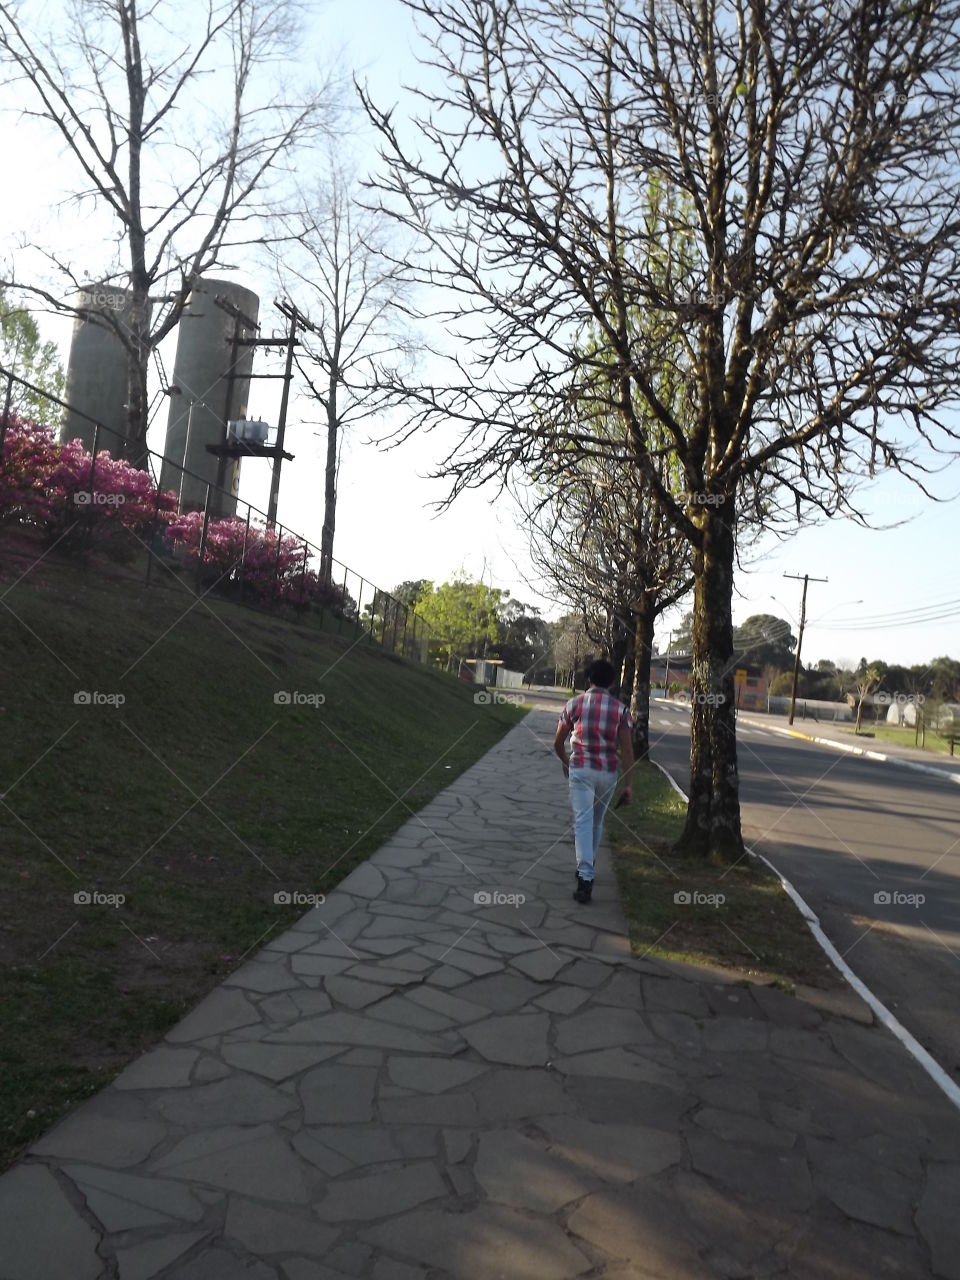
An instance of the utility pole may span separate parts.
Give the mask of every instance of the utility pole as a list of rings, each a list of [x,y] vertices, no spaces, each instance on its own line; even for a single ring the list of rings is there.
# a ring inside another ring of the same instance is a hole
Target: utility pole
[[[672,630],[670,630],[668,637],[664,683],[664,698],[666,699],[669,695],[669,681],[670,659],[672,640]]]
[[[292,379],[292,368],[296,338],[297,324],[300,317],[296,307],[284,302],[277,302],[278,309],[290,320],[290,327],[287,343],[283,388],[277,426],[276,453],[273,464],[267,523],[270,528],[275,527],[279,496],[280,476],[290,387]]]
[[[803,587],[798,636],[795,659],[790,708],[788,723],[791,726],[794,722],[795,706],[797,691],[801,650],[805,621],[805,611],[808,581],[827,583],[828,579],[813,578],[808,575],[794,575],[785,573],[783,577],[803,581]]]

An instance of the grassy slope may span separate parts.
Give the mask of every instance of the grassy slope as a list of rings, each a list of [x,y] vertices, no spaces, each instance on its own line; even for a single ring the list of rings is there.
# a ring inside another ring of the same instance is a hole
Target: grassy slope
[[[326,892],[429,799],[492,746],[522,714],[509,705],[476,708],[467,687],[452,678],[389,657],[345,627],[343,635],[319,633],[224,603],[199,604],[180,587],[143,591],[47,560],[18,585],[8,562],[0,588],[0,722],[0,1029],[0,1167],[74,1102],[98,1088],[270,935],[292,923],[305,908],[275,906],[275,891]],[[322,708],[275,705],[279,689],[325,695]],[[125,695],[123,707],[75,705],[77,689]],[[123,906],[77,905],[75,891],[126,895]]]

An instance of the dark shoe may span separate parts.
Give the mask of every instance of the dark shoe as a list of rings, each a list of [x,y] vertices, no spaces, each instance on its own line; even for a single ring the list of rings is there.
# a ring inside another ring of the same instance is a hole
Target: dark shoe
[[[592,891],[592,881],[585,880],[578,876],[578,885],[576,890],[573,895],[574,899],[581,904],[586,904],[591,901]]]

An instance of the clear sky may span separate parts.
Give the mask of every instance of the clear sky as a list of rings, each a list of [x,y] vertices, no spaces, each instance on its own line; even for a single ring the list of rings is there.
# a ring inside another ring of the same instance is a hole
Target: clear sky
[[[824,658],[854,666],[861,657],[906,663],[925,662],[945,652],[960,657],[960,468],[956,465],[935,480],[935,492],[951,500],[936,505],[896,474],[881,478],[865,493],[864,508],[877,529],[865,530],[848,521],[834,521],[799,531],[787,541],[765,538],[736,577],[735,620],[770,612],[797,624],[802,584],[782,575],[807,573],[828,583],[810,583],[803,657],[809,663]],[[558,606],[538,594],[512,500],[481,491],[466,494],[441,515],[431,508],[445,497],[445,483],[426,479],[447,443],[437,435],[419,437],[391,452],[366,443],[372,428],[362,426],[344,441],[337,514],[336,557],[386,589],[405,579],[428,577],[440,581],[462,570],[556,615]],[[5,117],[5,189],[18,197],[0,202],[0,259],[18,258],[21,274],[30,259],[16,248],[21,236],[43,242],[95,274],[109,256],[98,219],[55,207],[77,177],[41,127]],[[330,0],[325,4],[310,2],[305,59],[333,57],[356,69],[380,103],[404,103],[402,85],[423,82],[414,51],[419,41],[401,0]],[[287,447],[297,458],[284,468],[279,515],[282,524],[320,543],[324,443],[307,420],[320,418],[319,407],[296,398],[287,432]],[[251,258],[225,275],[259,292],[264,333],[275,327],[271,304],[277,288],[267,271]],[[245,462],[240,496],[264,510],[268,491],[267,462]],[[248,414],[275,423],[278,383],[262,382],[252,389]],[[342,144],[361,170],[376,162],[372,140],[357,117],[355,134]],[[66,365],[71,322],[41,315],[41,329],[60,344]],[[150,437],[151,447],[162,451],[166,417],[162,414]],[[23,12],[55,14],[57,3],[36,3]],[[908,621],[909,611],[926,607],[930,621]],[[664,619],[661,644],[680,610]],[[168,371],[173,366],[173,347],[163,352]],[[9,89],[0,100],[12,107]]]

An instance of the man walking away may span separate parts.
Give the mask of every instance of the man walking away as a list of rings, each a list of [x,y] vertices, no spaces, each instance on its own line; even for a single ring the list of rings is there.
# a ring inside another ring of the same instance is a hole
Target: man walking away
[[[580,903],[590,903],[595,872],[595,861],[601,838],[604,818],[616,787],[618,776],[617,751],[619,747],[624,773],[624,784],[619,804],[629,804],[632,797],[632,772],[634,763],[631,717],[628,708],[608,692],[616,674],[610,663],[600,658],[587,669],[588,689],[567,702],[560,717],[554,747],[569,780],[569,791],[573,813],[577,867],[577,888],[573,896]],[[568,736],[571,740],[571,755],[567,758],[565,746]]]

